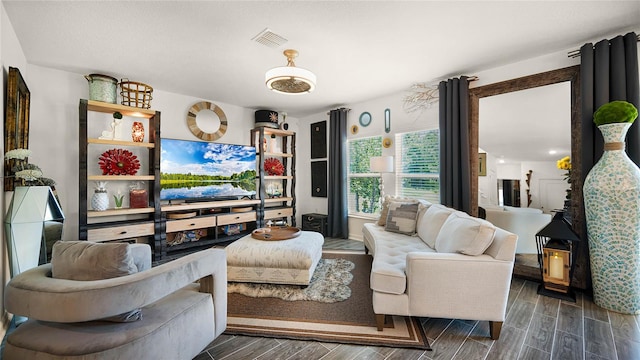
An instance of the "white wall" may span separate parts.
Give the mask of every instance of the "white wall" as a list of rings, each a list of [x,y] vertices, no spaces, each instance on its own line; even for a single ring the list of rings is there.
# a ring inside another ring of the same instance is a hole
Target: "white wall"
[[[420,113],[406,113],[402,107],[405,92],[400,92],[376,99],[345,105],[346,108],[350,108],[347,119],[348,139],[364,138],[374,136],[390,137],[393,141],[393,145],[387,149],[383,148],[382,155],[395,156],[395,134],[424,129],[436,128],[438,124],[438,107],[437,103],[430,108]],[[303,162],[299,166],[308,168],[299,169],[297,183],[302,195],[305,200],[298,202],[297,210],[298,214],[315,213],[327,214],[327,198],[311,197],[308,202],[305,197],[311,195],[311,178],[310,171],[301,171],[311,168]],[[302,139],[310,139],[310,123],[327,120],[327,135],[330,131],[328,121],[327,109],[326,111],[300,119],[301,127],[300,134]],[[375,220],[374,218],[357,216],[351,216],[349,220],[349,239],[362,239],[361,227],[363,223]],[[383,174],[385,194],[395,194],[395,181],[394,174]],[[359,123],[360,114],[365,111],[371,113],[372,119],[370,126],[362,127]],[[388,134],[384,132],[384,111],[388,108],[391,112],[391,130]],[[310,159],[310,144],[297,149],[301,159]],[[350,130],[352,125],[357,125],[359,131],[355,134],[351,134]]]
[[[532,170],[530,191],[532,200],[530,207],[541,209],[546,213],[550,213],[552,210],[561,208],[567,193],[563,190],[569,188],[569,183],[558,189],[551,188],[541,191],[541,181],[547,181],[551,180],[555,182],[565,183],[564,178],[565,171],[557,169],[555,162],[523,162],[521,169],[521,199],[526,199],[526,173],[530,170]],[[543,192],[547,198],[551,198],[553,202],[548,204],[542,196]],[[522,202],[522,207],[526,207],[526,202]]]
[[[6,96],[5,92],[9,67],[17,67],[27,82],[28,77],[25,57],[14,30],[7,16],[4,8],[4,4],[0,2],[0,58],[2,85],[0,91],[0,95],[3,105],[0,110],[1,120],[5,117],[4,110],[6,106]],[[0,231],[0,258],[1,280],[2,286],[0,286],[0,299],[4,297],[4,285],[9,281],[9,271],[7,254],[6,249],[7,249],[4,231]],[[2,301],[0,305],[0,336],[4,336],[9,324],[9,318]],[[2,213],[5,214],[7,209],[7,203],[11,198],[11,194],[5,194],[3,190],[0,190],[0,206],[3,206]],[[3,155],[5,151],[4,140],[0,142],[0,150]],[[4,135],[4,121],[0,121],[0,128]],[[0,166],[1,173],[4,174],[4,160]],[[4,190],[4,177],[0,181],[0,185]]]

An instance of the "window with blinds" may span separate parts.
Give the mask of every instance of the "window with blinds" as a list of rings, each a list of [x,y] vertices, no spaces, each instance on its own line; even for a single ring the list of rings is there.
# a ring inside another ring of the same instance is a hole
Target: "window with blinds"
[[[414,198],[422,198],[434,203],[440,203],[439,184],[439,129],[432,129],[413,132],[396,134],[395,160],[396,168],[396,193],[398,196]]]
[[[374,136],[376,137],[363,138],[348,140],[348,174],[349,188],[348,197],[349,215],[364,215],[368,216],[379,214],[380,210],[380,174],[370,172],[369,165],[369,159],[373,156],[382,156],[382,136]]]

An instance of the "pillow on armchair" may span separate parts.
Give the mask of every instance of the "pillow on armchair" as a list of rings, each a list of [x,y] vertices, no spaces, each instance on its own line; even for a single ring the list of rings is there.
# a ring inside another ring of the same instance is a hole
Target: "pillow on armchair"
[[[52,253],[51,266],[53,278],[81,281],[101,280],[133,274],[143,270],[137,267],[130,244],[124,243],[95,243],[87,241],[59,241],[54,244]],[[131,322],[141,319],[141,309],[135,309],[128,312],[102,319],[101,320],[116,322]]]

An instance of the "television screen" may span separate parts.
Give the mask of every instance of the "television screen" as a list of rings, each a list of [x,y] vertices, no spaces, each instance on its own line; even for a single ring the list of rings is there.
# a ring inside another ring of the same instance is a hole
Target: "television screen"
[[[245,196],[254,196],[256,192],[256,148],[251,146],[162,138],[160,143],[161,147],[160,183],[161,187],[160,197],[162,201],[179,200],[203,200],[238,199]]]

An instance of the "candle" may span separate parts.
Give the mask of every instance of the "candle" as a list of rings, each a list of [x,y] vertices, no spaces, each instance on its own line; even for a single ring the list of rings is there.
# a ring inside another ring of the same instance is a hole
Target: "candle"
[[[564,278],[564,263],[562,257],[558,256],[558,252],[554,252],[549,258],[549,276],[553,278],[562,279]]]

